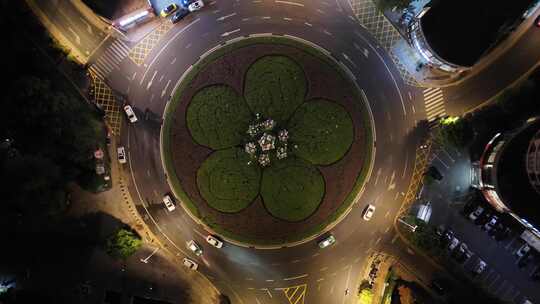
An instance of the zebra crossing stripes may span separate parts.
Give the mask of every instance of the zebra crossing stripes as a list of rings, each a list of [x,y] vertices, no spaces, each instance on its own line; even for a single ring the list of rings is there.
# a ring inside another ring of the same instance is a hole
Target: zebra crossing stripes
[[[130,50],[128,46],[123,42],[119,40],[115,40],[112,44],[110,44],[94,63],[90,66],[89,70],[95,74],[98,77],[104,80],[114,69],[118,69],[120,62],[124,60],[128,55]]]
[[[437,119],[446,115],[444,103],[443,91],[439,88],[429,88],[424,90],[423,91],[424,101],[425,105],[427,118],[429,122],[433,121]]]

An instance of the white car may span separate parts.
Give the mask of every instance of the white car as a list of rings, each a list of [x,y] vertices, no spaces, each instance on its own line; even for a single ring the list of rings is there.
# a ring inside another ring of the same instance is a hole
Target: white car
[[[318,243],[319,247],[323,249],[335,243],[336,241],[335,237],[332,235],[329,236]]]
[[[123,108],[127,116],[128,120],[132,123],[134,123],[138,121],[138,120],[133,110],[133,108],[129,105],[125,105]]]
[[[190,240],[189,242],[186,242],[186,245],[187,249],[191,250],[195,255],[200,256],[201,256],[203,252],[201,248],[194,240]]]
[[[126,149],[122,146],[121,146],[117,148],[117,150],[118,160],[120,164],[123,164],[127,162],[125,150]]]
[[[191,13],[192,12],[199,10],[203,7],[204,7],[204,4],[202,0],[197,0],[188,5],[188,9]]]
[[[483,227],[484,230],[489,231],[494,227],[498,220],[498,217],[495,215],[491,217],[491,218]]]
[[[479,260],[476,266],[474,267],[473,272],[473,273],[477,274],[481,274],[485,269],[487,265],[483,260],[479,259]]]
[[[206,241],[213,246],[217,248],[222,248],[223,246],[223,242],[216,237],[212,235],[208,235],[206,238]]]
[[[475,211],[472,212],[469,216],[470,219],[474,221],[483,213],[484,209],[483,207],[479,206],[478,206]]]
[[[449,250],[452,251],[457,247],[460,242],[456,237],[453,237],[448,247]]]
[[[363,218],[365,221],[369,221],[372,217],[376,209],[376,207],[370,204],[364,209],[363,214]]]
[[[163,197],[163,201],[168,211],[172,211],[176,209],[175,208],[174,202],[170,196],[168,194]]]
[[[526,255],[527,255],[530,250],[530,246],[527,245],[529,244],[525,244],[521,246],[517,252],[516,250],[516,255],[521,258],[522,257]]]
[[[197,270],[198,268],[198,264],[192,260],[187,258],[184,258],[183,261],[183,265],[189,269],[192,270]]]

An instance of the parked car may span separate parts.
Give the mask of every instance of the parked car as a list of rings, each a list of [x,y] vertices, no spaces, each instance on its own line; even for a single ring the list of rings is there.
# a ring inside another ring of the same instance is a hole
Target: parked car
[[[440,295],[444,295],[446,292],[446,283],[439,279],[434,279],[433,281],[432,279],[430,286],[434,291]]]
[[[160,14],[162,17],[166,17],[170,15],[175,11],[179,8],[178,7],[175,3],[172,3],[170,4],[161,10]]]
[[[530,247],[528,244],[523,244],[516,252],[515,254],[520,258],[524,257],[525,256],[529,253],[531,248]]]
[[[492,213],[488,211],[485,212],[479,216],[478,217],[474,222],[477,225],[483,225],[487,223],[491,217],[492,215]]]
[[[182,8],[175,13],[174,13],[171,19],[171,21],[173,24],[178,22],[188,15],[190,12],[188,9]]]
[[[203,252],[201,247],[193,240],[189,240],[191,241],[186,242],[186,247],[196,255],[199,256],[201,256]]]
[[[471,214],[470,212],[469,219],[472,219],[470,220],[474,221],[484,212],[484,208],[480,206],[478,206]]]
[[[123,146],[119,146],[117,149],[118,160],[120,164],[123,164],[127,162],[125,148]]]
[[[197,270],[198,268],[198,264],[192,260],[187,258],[184,258],[183,261],[183,265],[189,269],[192,270]]]
[[[217,248],[222,248],[223,246],[223,242],[216,237],[212,235],[208,235],[206,238],[206,241],[213,246]]]
[[[201,0],[197,0],[188,5],[188,8],[190,12],[193,12],[199,10],[203,7],[204,7],[204,2]]]
[[[446,229],[441,240],[442,245],[445,246],[449,245],[450,243],[454,238],[454,232],[449,228],[447,229]]]
[[[468,247],[465,243],[461,243],[454,253],[453,256],[457,262],[462,263],[463,263],[467,260],[472,256],[472,252],[468,249]]]
[[[172,211],[175,210],[175,205],[173,200],[170,195],[167,194],[163,197],[163,201],[168,211]]]
[[[427,174],[436,180],[440,181],[441,180],[443,179],[443,176],[438,169],[434,166],[430,166],[427,171],[426,174]]]
[[[181,0],[181,5],[185,8],[187,8],[189,5],[190,4],[194,1],[192,0]]]
[[[323,249],[335,243],[336,241],[335,237],[333,235],[329,235],[329,236],[319,242],[318,244],[321,249]]]
[[[460,242],[456,237],[453,237],[448,246],[448,248],[451,252],[452,251],[457,247]]]
[[[485,225],[484,223],[483,229],[487,231],[490,231],[494,227],[498,220],[498,216],[494,215],[493,215]]]
[[[138,120],[134,112],[132,107],[129,105],[125,105],[123,108],[125,113],[127,116],[128,120],[132,123],[134,123],[138,121]]]
[[[472,269],[473,274],[478,275],[485,271],[487,264],[481,259],[479,259],[477,263],[473,269],[473,271]]]
[[[363,218],[365,221],[369,221],[372,217],[376,209],[377,208],[373,205],[369,204],[364,210],[363,213]]]

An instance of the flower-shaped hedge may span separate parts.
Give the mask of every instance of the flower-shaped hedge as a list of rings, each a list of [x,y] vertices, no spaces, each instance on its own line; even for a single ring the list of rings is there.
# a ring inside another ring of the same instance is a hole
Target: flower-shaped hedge
[[[347,111],[338,103],[323,99],[305,100],[308,85],[301,67],[289,57],[272,55],[260,58],[250,66],[245,75],[244,96],[239,95],[234,89],[225,85],[212,85],[199,90],[192,99],[187,110],[187,124],[192,137],[199,144],[214,150],[197,171],[197,183],[200,193],[209,205],[222,212],[231,213],[238,212],[247,207],[260,195],[267,210],[275,217],[289,221],[300,221],[310,216],[317,209],[323,198],[325,191],[325,180],[318,167],[333,164],[346,154],[353,141],[353,122]],[[257,113],[264,117],[274,119],[279,127],[287,129],[289,134],[290,157],[283,159],[272,159],[270,166],[262,168],[250,161],[250,156],[242,148],[247,138],[246,131]]]

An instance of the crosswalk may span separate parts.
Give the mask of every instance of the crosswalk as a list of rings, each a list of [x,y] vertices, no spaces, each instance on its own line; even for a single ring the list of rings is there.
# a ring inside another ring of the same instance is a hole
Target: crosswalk
[[[90,71],[100,78],[104,80],[114,69],[118,69],[120,64],[128,55],[130,51],[129,47],[125,43],[120,40],[115,39],[95,61],[91,65],[89,68]]]
[[[441,88],[429,88],[424,90],[423,91],[424,101],[425,105],[427,118],[429,122],[431,122],[437,119],[446,115],[443,93]]]

